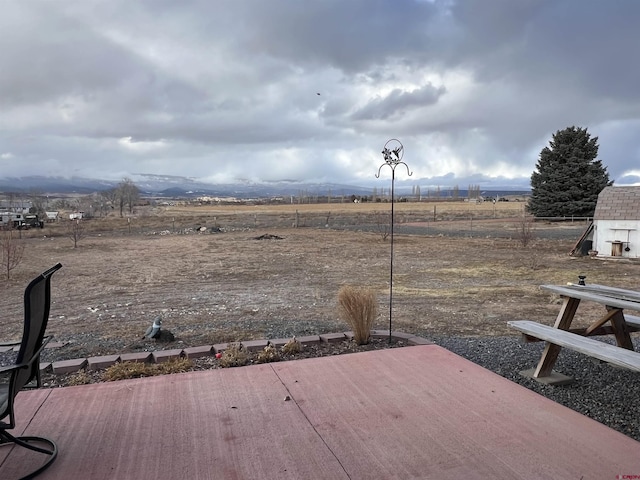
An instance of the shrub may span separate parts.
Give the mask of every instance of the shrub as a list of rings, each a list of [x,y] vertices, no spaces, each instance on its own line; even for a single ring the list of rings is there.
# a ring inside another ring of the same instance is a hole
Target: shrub
[[[223,353],[220,362],[220,367],[228,367],[243,366],[247,364],[249,360],[248,353],[245,347],[240,343],[231,343],[228,347]]]
[[[91,383],[92,379],[91,375],[85,370],[81,370],[69,376],[68,383],[70,386],[85,385]]]
[[[277,349],[272,345],[267,345],[262,351],[258,353],[257,360],[258,363],[262,363],[275,362],[279,361],[281,359]]]
[[[535,233],[533,225],[534,218],[530,216],[522,218],[518,228],[518,233],[517,237],[521,246],[525,248],[531,243],[535,236]]]
[[[13,229],[9,228],[0,234],[0,263],[6,275],[6,279],[10,281],[11,271],[21,263],[23,258],[25,245],[20,238],[16,238]]]
[[[302,348],[302,344],[297,340],[295,336],[290,340],[286,343],[286,344],[282,346],[282,353],[287,355],[291,355],[296,354],[301,352]]]
[[[376,295],[372,289],[365,287],[356,287],[347,285],[342,287],[338,294],[338,302],[340,314],[350,327],[354,335],[354,341],[359,345],[363,345],[369,343],[370,333],[377,314],[377,306]]]

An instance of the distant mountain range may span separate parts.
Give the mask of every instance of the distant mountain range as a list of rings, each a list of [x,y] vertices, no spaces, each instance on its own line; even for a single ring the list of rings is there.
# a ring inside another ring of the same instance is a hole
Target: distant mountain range
[[[346,195],[367,196],[373,193],[374,186],[359,186],[328,183],[310,183],[290,181],[256,183],[210,184],[185,177],[161,175],[140,174],[131,176],[131,179],[140,190],[143,196],[174,198],[188,198],[204,196],[231,197],[243,199],[283,197],[303,195],[308,196],[335,196]],[[0,177],[0,193],[78,194],[85,195],[115,187],[121,182],[79,177],[68,177],[26,176],[24,177]],[[419,180],[409,182],[396,182],[396,196],[410,195],[414,186],[420,184]],[[525,191],[497,190],[486,191],[493,196],[527,192]],[[441,188],[441,196],[452,196],[451,189]],[[459,196],[466,196],[466,190],[459,190]],[[390,185],[386,184],[383,188],[387,192]],[[422,194],[427,195],[426,188],[422,188]],[[377,187],[379,193],[382,187]]]

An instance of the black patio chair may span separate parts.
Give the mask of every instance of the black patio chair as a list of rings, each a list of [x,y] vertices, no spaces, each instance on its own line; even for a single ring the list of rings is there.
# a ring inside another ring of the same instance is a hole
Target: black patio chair
[[[41,453],[48,455],[46,463],[32,473],[21,478],[30,479],[39,474],[51,465],[57,456],[57,445],[51,440],[43,437],[27,436],[14,437],[7,430],[15,428],[15,416],[14,409],[18,392],[30,386],[41,387],[39,362],[40,353],[51,337],[45,337],[45,331],[48,320],[50,308],[50,288],[51,276],[63,266],[59,263],[43,273],[29,283],[25,290],[24,297],[24,327],[22,340],[13,344],[20,347],[14,365],[4,367],[0,367],[0,446],[11,445],[17,445]],[[4,343],[1,345],[10,345],[13,343]]]

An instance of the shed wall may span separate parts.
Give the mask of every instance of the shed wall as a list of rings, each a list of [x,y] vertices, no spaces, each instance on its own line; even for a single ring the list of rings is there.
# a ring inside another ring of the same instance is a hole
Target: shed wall
[[[634,220],[595,220],[593,249],[598,251],[598,257],[617,256],[613,253],[620,253],[620,257],[635,258],[640,258],[640,221]],[[614,242],[622,242],[622,245],[614,246]],[[629,251],[624,250],[629,247]]]

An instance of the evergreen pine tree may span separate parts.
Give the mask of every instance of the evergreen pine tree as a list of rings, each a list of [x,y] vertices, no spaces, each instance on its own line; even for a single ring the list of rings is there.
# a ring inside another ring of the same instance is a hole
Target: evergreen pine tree
[[[591,138],[586,128],[572,126],[556,132],[549,143],[549,147],[544,147],[540,153],[536,168],[531,177],[532,194],[527,207],[528,211],[537,217],[578,216],[592,216],[595,210],[598,195],[604,187],[611,185],[607,171],[600,160],[596,160],[598,153],[598,137]]]

